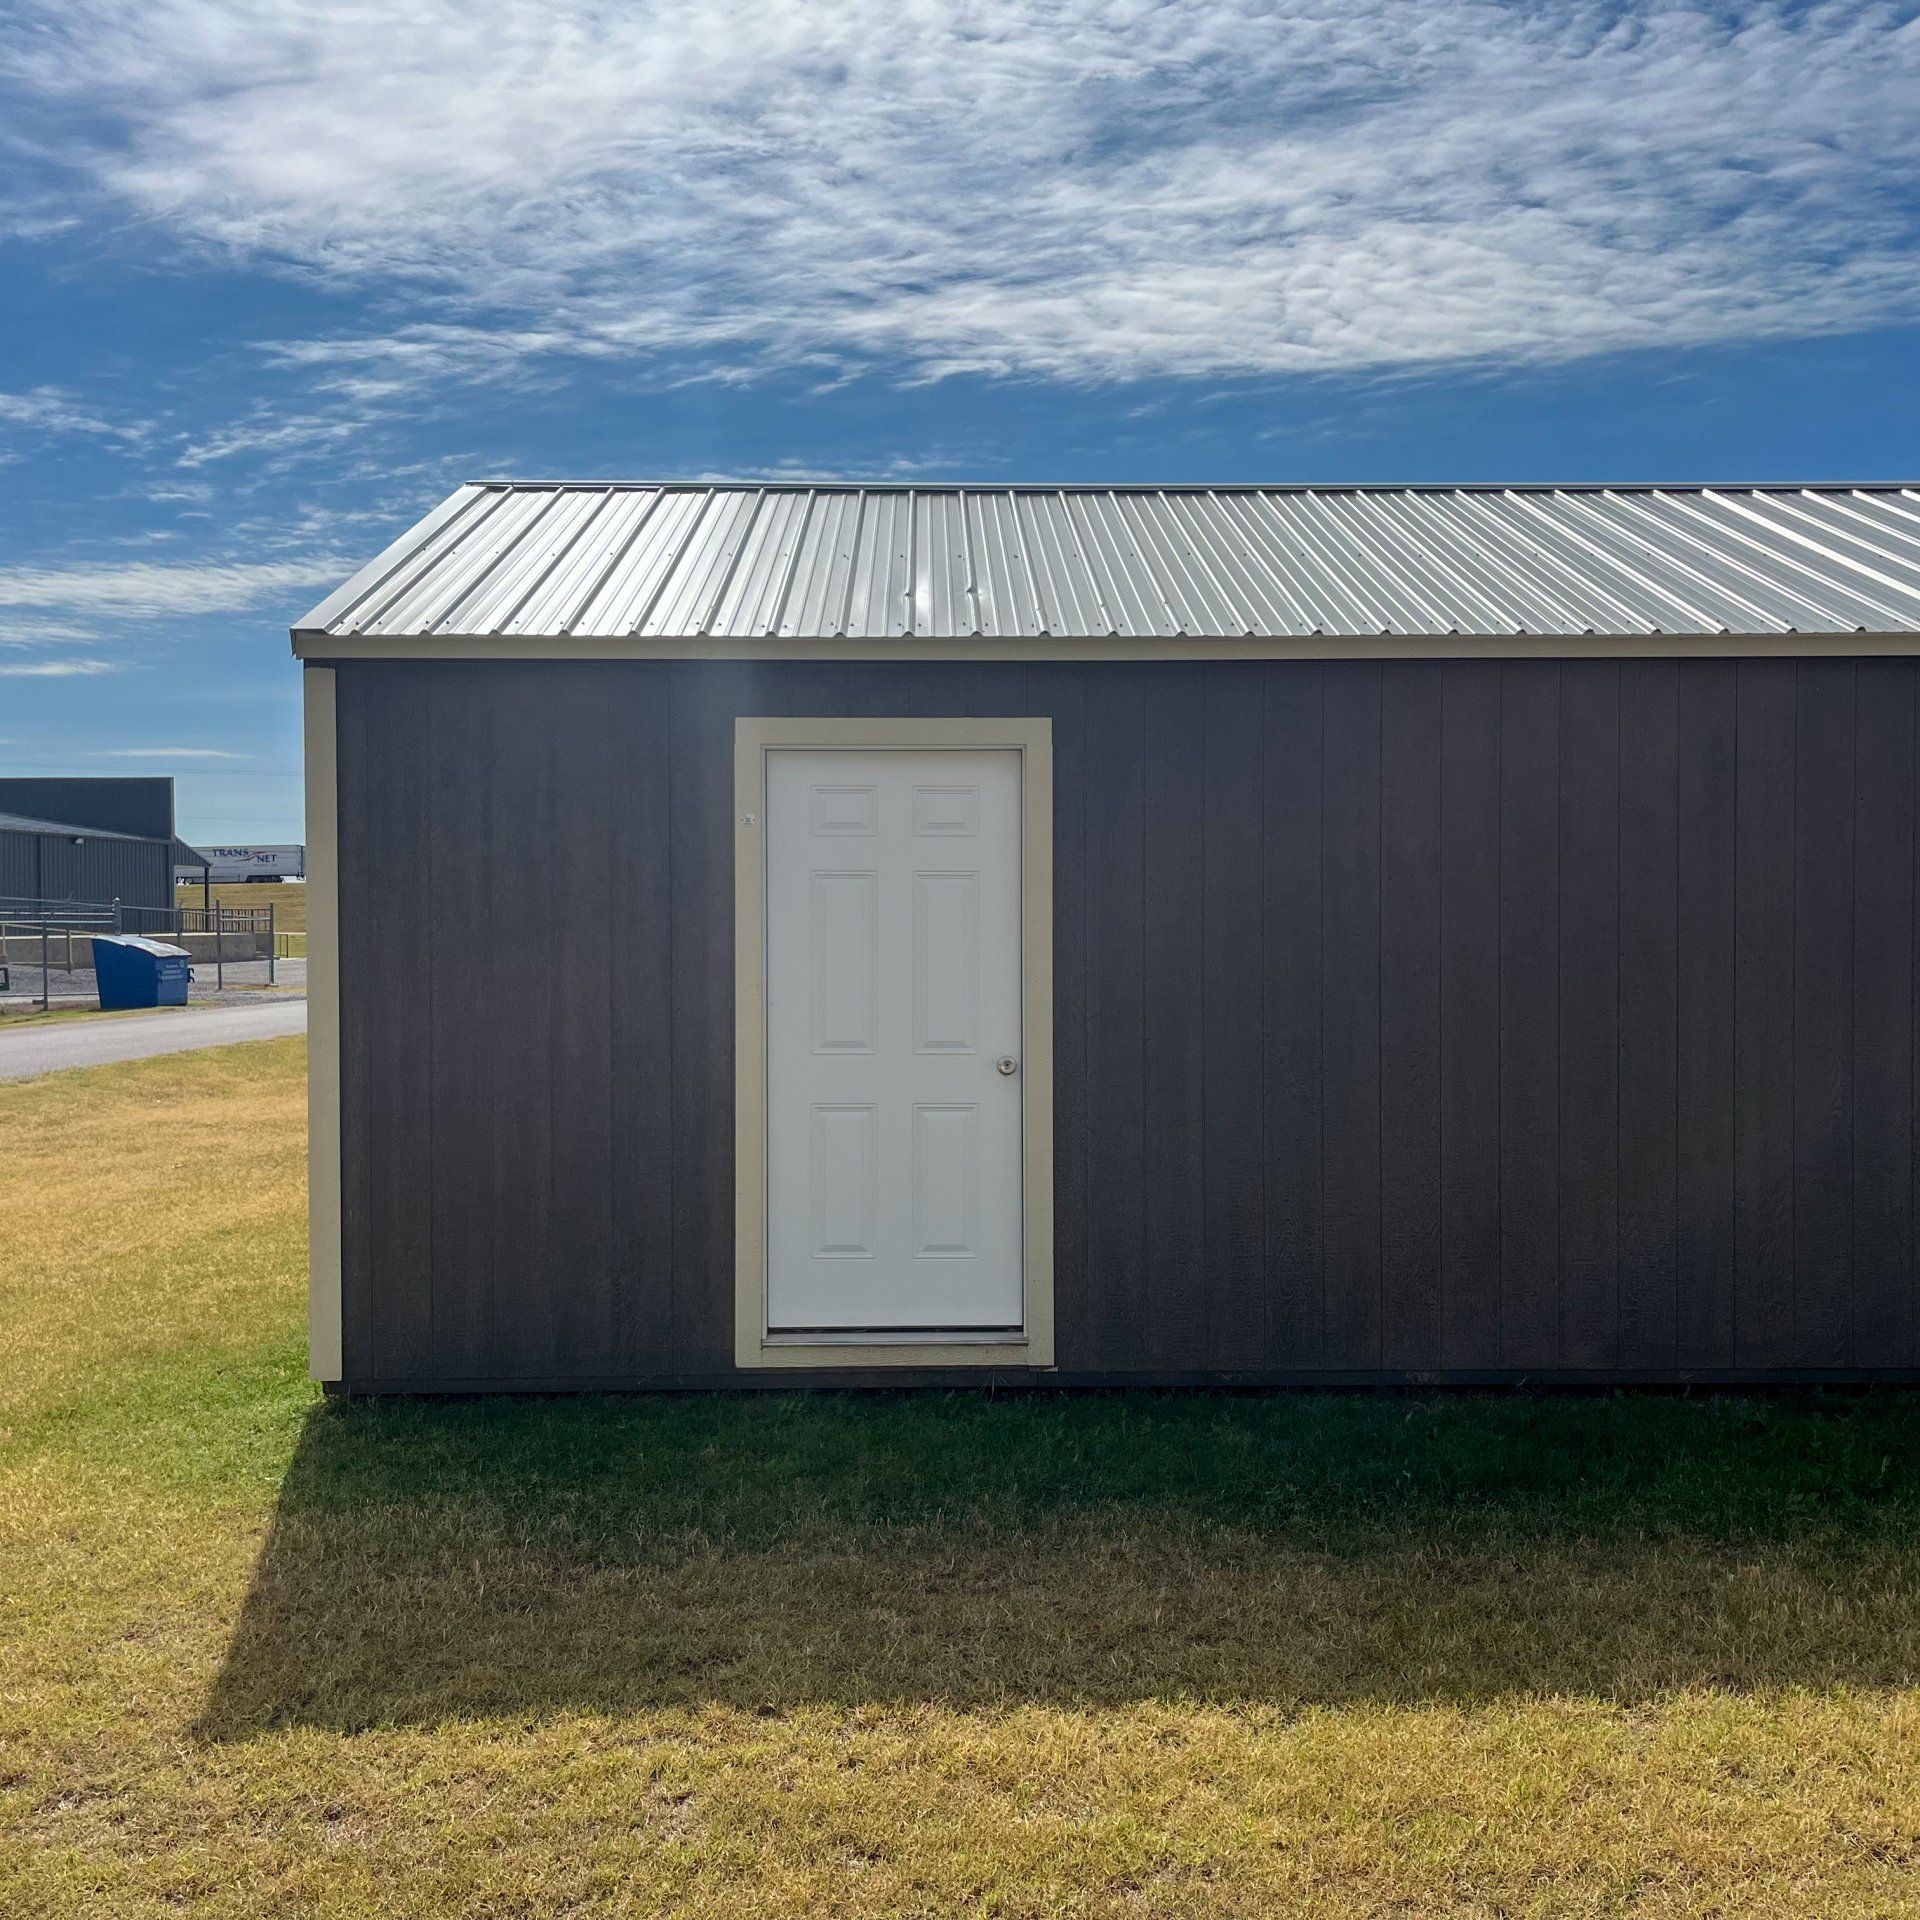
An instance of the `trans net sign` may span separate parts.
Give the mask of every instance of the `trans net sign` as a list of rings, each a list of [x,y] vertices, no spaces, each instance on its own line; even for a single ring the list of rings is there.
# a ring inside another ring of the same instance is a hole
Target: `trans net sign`
[[[211,847],[197,849],[209,864],[205,877],[215,883],[226,883],[305,878],[304,845]],[[175,871],[176,880],[195,884],[203,878],[202,869],[194,865],[177,865]]]

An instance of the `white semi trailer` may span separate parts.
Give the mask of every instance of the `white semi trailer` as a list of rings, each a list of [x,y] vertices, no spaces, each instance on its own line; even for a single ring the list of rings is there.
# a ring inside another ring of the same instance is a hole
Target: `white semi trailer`
[[[305,845],[270,845],[266,846],[212,847],[197,849],[209,864],[205,875],[199,866],[175,865],[175,879],[182,884],[198,884],[204,878],[214,884],[305,878]]]

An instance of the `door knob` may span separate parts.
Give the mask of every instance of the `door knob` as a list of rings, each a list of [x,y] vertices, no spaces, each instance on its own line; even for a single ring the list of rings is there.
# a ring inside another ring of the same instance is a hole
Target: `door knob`
[[[1017,1071],[1017,1060],[1012,1056],[1002,1056],[996,1062],[996,1069],[1002,1076],[1010,1076]]]

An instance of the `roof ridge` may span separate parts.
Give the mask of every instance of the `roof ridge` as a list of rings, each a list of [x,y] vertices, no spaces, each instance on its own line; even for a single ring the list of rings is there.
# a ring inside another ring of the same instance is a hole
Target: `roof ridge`
[[[710,493],[724,491],[882,493],[1187,494],[1250,493],[1326,494],[1589,493],[1896,493],[1920,490],[1920,479],[1768,481],[1422,481],[1064,482],[864,479],[770,480],[749,477],[710,479],[598,479],[495,476],[466,481],[464,485],[496,491],[638,491]]]

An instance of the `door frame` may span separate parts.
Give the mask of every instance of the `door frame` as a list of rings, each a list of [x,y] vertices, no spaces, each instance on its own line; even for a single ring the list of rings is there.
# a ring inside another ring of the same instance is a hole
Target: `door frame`
[[[1053,786],[1051,722],[1048,718],[741,717],[735,721],[735,1364],[742,1368],[954,1367],[1051,1368],[1054,1363],[1053,1260]],[[1023,1330],[996,1340],[918,1335],[782,1338],[767,1333],[767,758],[773,750],[872,751],[1012,750],[1020,754]]]

